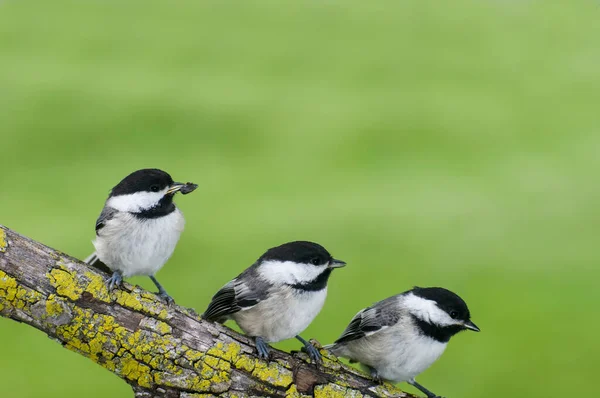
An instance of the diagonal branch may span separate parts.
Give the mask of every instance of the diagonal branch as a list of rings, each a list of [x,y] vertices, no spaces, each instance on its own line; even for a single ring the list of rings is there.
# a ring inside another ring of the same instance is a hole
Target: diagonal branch
[[[204,321],[193,311],[176,305],[168,306],[155,295],[135,286],[124,284],[123,288],[109,293],[104,282],[106,275],[65,254],[45,246],[0,225],[0,315],[33,326],[59,342],[66,348],[85,356],[117,375],[131,385],[137,398],[165,397],[184,398],[213,396],[226,397],[268,396],[279,397],[300,397],[313,395],[317,397],[365,396],[380,397],[402,396],[413,397],[388,384],[378,385],[359,372],[342,364],[323,350],[324,364],[318,368],[308,362],[305,354],[291,355],[274,349],[269,362],[257,358],[253,341],[224,326]]]

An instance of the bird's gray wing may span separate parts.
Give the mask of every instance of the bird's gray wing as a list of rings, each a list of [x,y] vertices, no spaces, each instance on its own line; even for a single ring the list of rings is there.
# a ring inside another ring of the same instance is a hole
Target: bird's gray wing
[[[109,220],[113,219],[118,212],[119,211],[115,209],[110,207],[104,207],[96,222],[95,228],[96,236]],[[83,261],[87,264],[95,267],[103,271],[108,273],[112,273],[109,267],[100,260],[96,252],[95,251]]]
[[[105,226],[106,222],[114,218],[114,217],[118,212],[119,211],[115,209],[110,207],[104,207],[101,213],[96,222],[95,228],[96,234],[99,234],[99,231]]]
[[[212,300],[207,309],[202,316],[204,319],[221,322],[229,315],[251,308],[267,297],[268,284],[258,279],[245,277],[249,273],[243,273],[237,278],[231,281],[224,286],[213,296]]]
[[[335,344],[342,343],[358,339],[375,333],[385,328],[396,324],[401,317],[401,313],[397,303],[397,296],[394,296],[381,301],[373,305],[362,310],[354,316],[350,323],[342,334],[335,342]]]

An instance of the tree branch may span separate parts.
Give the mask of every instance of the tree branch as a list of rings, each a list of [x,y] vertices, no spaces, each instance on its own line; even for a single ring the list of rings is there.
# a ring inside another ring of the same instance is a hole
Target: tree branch
[[[230,397],[264,396],[283,397],[300,397],[313,395],[317,397],[383,397],[400,396],[413,397],[388,384],[378,385],[361,373],[341,363],[323,349],[324,363],[318,367],[308,362],[306,354],[300,353],[292,355],[274,349],[269,362],[257,358],[252,340],[224,326],[204,321],[194,311],[174,305],[168,306],[155,295],[135,286],[125,283],[122,288],[109,293],[105,281],[107,275],[67,255],[43,245],[0,225],[0,315],[35,327],[62,344],[66,348],[85,356],[121,378],[131,385],[137,398],[168,397],[186,398],[211,396]]]

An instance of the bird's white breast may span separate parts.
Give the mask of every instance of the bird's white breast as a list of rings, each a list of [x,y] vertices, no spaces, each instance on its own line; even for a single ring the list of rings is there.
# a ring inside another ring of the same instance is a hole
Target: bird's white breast
[[[268,342],[275,342],[294,337],[306,329],[314,319],[323,307],[327,293],[327,288],[317,291],[302,291],[286,286],[280,286],[270,293],[269,297],[250,309],[236,313],[232,317],[247,335],[263,337]]]
[[[105,223],[94,243],[99,258],[112,269],[121,271],[125,277],[136,275],[154,275],[166,262],[173,253],[185,223],[181,210],[177,209],[168,215],[151,219],[140,219],[129,213],[121,212]]]
[[[400,382],[411,380],[431,366],[443,353],[447,345],[424,335],[416,333],[413,323],[400,322],[395,325],[369,336],[350,342],[343,349],[343,355],[376,369],[382,379]]]

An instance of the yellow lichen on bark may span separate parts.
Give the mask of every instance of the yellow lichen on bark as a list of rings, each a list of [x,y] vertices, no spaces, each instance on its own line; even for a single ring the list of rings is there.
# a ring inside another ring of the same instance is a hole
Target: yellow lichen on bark
[[[0,252],[5,252],[8,246],[8,244],[5,231],[1,228],[0,229]]]
[[[359,391],[337,385],[338,384],[329,383],[329,384],[317,386],[314,391],[314,398],[342,398],[346,397],[358,398],[362,398],[363,394]]]
[[[306,398],[310,397],[309,395],[305,395],[298,392],[296,386],[297,385],[291,385],[286,392],[286,398]]]
[[[0,270],[0,310],[11,308],[19,309],[33,317],[36,310],[35,318],[53,324],[53,331],[57,338],[63,342],[66,348],[84,355],[109,370],[144,387],[151,388],[156,384],[161,384],[161,374],[184,375],[176,385],[189,391],[208,392],[226,391],[230,383],[231,359],[239,353],[240,347],[236,344],[214,346],[209,355],[193,350],[171,335],[171,326],[162,321],[147,322],[146,326],[155,330],[138,329],[133,331],[118,323],[113,316],[94,312],[92,309],[82,308],[74,304],[86,292],[99,299],[103,299],[105,287],[100,285],[95,274],[86,275],[82,278],[65,267],[53,268],[48,274],[49,281],[56,289],[57,294],[50,294],[47,298],[40,293],[20,285],[14,277]],[[128,306],[166,318],[166,310],[153,302],[151,307],[147,305],[148,298],[141,295],[122,292],[120,296]],[[194,370],[181,368],[175,361],[180,358],[188,358]],[[165,381],[164,386],[173,386],[173,382]]]
[[[265,361],[257,360],[252,375],[269,384],[280,387],[287,387],[293,383],[293,376],[292,371],[275,362],[266,363]]]
[[[43,297],[40,293],[28,288],[23,287],[17,282],[15,278],[0,270],[0,306],[1,306],[0,310],[7,307],[12,307],[21,310],[28,311],[32,305],[38,302]]]

